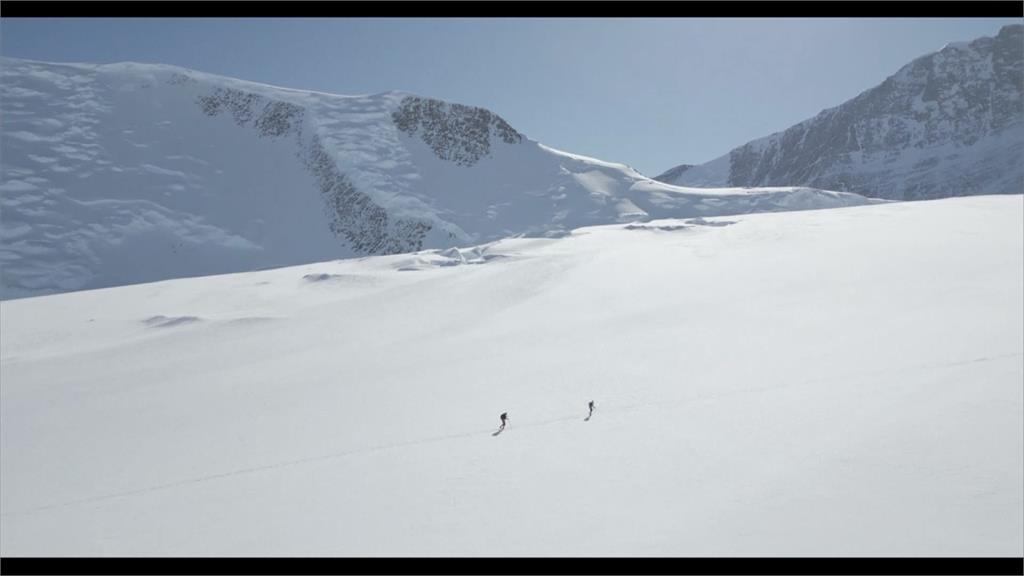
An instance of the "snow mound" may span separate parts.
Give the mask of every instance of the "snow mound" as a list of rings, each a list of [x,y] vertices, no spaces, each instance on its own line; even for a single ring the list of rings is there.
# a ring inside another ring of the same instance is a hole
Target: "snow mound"
[[[443,267],[483,264],[496,259],[510,258],[509,254],[495,253],[491,252],[493,245],[481,245],[468,248],[453,247],[442,250],[425,251],[396,260],[393,265],[397,271],[415,271]]]
[[[363,276],[348,274],[326,273],[310,273],[303,276],[303,280],[309,283],[342,283],[365,282],[372,280]]]
[[[709,220],[699,217],[683,221],[671,220],[658,220],[645,223],[632,223],[623,227],[628,230],[671,231],[687,230],[699,226],[721,227],[731,225],[738,222],[734,220]]]
[[[141,322],[149,327],[162,328],[171,327],[194,323],[202,320],[198,317],[194,316],[181,316],[169,317],[161,315],[148,317]]]

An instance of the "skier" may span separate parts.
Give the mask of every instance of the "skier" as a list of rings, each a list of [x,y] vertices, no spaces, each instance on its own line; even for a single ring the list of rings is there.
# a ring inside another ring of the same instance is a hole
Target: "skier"
[[[506,412],[503,412],[500,416],[501,424],[499,430],[499,431],[504,429],[505,428],[508,417]]]
[[[594,409],[594,401],[591,400],[588,405],[589,410],[588,419],[592,416]]]

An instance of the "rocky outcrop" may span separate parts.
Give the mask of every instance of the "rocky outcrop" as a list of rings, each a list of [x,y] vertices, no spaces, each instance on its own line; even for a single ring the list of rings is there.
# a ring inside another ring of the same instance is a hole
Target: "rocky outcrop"
[[[204,113],[209,116],[216,116],[222,113],[229,113],[239,126],[252,126],[259,137],[280,137],[290,133],[300,136],[304,114],[304,110],[296,105],[279,101],[269,100],[257,94],[230,88],[217,88],[213,93],[199,97],[198,102]]]
[[[438,100],[409,96],[402,100],[399,107],[392,115],[392,119],[399,130],[409,136],[417,135],[439,158],[464,166],[473,166],[483,157],[490,155],[492,138],[497,138],[508,145],[521,142],[522,136],[500,117],[483,108],[448,103]]]
[[[392,254],[419,250],[422,246],[423,238],[431,227],[430,223],[409,219],[399,219],[391,223],[387,211],[372,201],[370,197],[358,191],[350,181],[338,168],[318,139],[314,139],[303,158],[306,165],[313,173],[325,202],[325,212],[331,229],[334,234],[345,239],[353,250],[361,254]]]

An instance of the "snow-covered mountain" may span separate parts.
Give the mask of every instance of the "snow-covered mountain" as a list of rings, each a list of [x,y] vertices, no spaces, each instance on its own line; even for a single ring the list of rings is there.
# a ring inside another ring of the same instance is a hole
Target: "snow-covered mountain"
[[[693,190],[658,183],[624,166],[558,151],[532,141],[488,110],[395,92],[364,96],[343,96],[267,86],[169,66],[126,63],[100,65],[44,63],[3,58],[0,80],[0,274],[4,298],[288,265],[346,257],[472,245],[514,235],[558,235],[580,226],[666,217],[688,217],[854,205],[869,202],[860,196],[803,188]]]
[[[799,185],[854,192],[872,197],[907,200],[966,195],[1024,193],[1024,36],[1021,24],[1003,27],[995,37],[982,37],[971,42],[949,44],[937,52],[918,58],[876,87],[839,106],[827,110],[784,131],[748,143],[708,163],[694,166],[680,165],[655,178],[661,182],[697,186],[762,186]]]
[[[468,249],[372,257],[0,302],[0,555],[8,556],[549,556],[1022,556],[1024,544],[1024,197],[988,196],[822,210],[610,225],[580,229],[562,238],[514,238]],[[508,411],[511,423],[497,438],[498,414]],[[585,422],[589,400],[597,402],[593,418]]]

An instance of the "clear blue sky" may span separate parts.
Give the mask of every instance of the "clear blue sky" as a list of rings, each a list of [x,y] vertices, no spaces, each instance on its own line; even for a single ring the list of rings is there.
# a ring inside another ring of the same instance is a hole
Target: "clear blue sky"
[[[0,53],[6,56],[61,62],[160,62],[276,85],[347,94],[400,90],[490,108],[531,138],[557,148],[628,164],[652,176],[677,164],[705,162],[744,142],[785,128],[876,85],[912,59],[938,49],[946,43],[995,34],[1003,24],[1020,23],[1022,19],[940,18],[894,19],[396,19],[5,19],[0,20]]]

